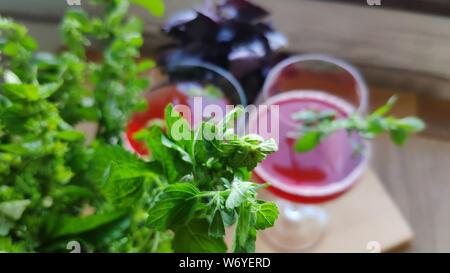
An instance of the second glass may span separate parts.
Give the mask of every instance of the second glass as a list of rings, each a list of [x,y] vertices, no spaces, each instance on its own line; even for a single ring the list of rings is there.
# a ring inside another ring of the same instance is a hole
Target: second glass
[[[209,105],[218,105],[224,112],[227,105],[241,105],[246,106],[246,98],[241,86],[238,82],[231,74],[219,67],[206,63],[194,61],[187,61],[165,68],[163,72],[166,78],[161,83],[145,94],[148,104],[148,109],[144,112],[134,114],[127,126],[125,141],[129,148],[142,156],[146,156],[149,152],[144,143],[139,142],[134,139],[134,134],[144,128],[150,123],[164,118],[164,110],[167,105],[171,103],[175,105],[185,105],[192,109],[192,113],[201,111]],[[202,109],[193,109],[195,98],[202,98]],[[193,127],[194,117],[186,117]]]

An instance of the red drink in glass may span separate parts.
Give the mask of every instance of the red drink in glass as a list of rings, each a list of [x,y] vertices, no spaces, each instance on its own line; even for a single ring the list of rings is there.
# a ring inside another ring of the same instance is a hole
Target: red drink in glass
[[[202,97],[202,107],[204,108],[209,105],[218,105],[225,113],[226,105],[231,104],[223,94],[213,94],[207,93],[206,89],[197,84],[187,82],[163,87],[148,93],[146,97],[148,104],[148,108],[145,112],[139,113],[135,113],[127,125],[126,140],[132,150],[143,156],[148,155],[149,152],[145,144],[134,139],[134,134],[143,129],[150,123],[155,121],[164,119],[164,110],[167,105],[171,103],[174,105],[184,105],[190,107],[192,116],[184,116],[191,125],[194,118],[194,113],[193,109],[195,97]]]
[[[203,110],[208,106],[212,105],[216,106],[214,110],[208,109],[214,111],[219,108],[224,114],[227,105],[246,105],[246,98],[241,86],[238,82],[231,74],[219,67],[206,63],[194,61],[186,61],[163,69],[164,73],[167,78],[161,85],[147,93],[145,97],[148,103],[148,107],[145,112],[135,113],[128,123],[125,138],[125,142],[128,148],[143,156],[150,154],[144,143],[134,140],[134,134],[144,128],[150,123],[159,120],[164,119],[164,113],[165,107],[169,104],[186,106],[190,108],[191,115],[183,115],[193,127],[204,118],[210,118],[203,116]],[[202,98],[200,104],[196,103],[198,98]],[[213,113],[206,113],[209,115]]]
[[[368,143],[355,134],[349,134],[345,131],[338,131],[322,141],[318,147],[308,153],[297,153],[293,146],[300,136],[295,134],[298,124],[292,118],[293,113],[303,110],[333,110],[339,119],[352,114],[365,115],[368,102],[368,89],[363,78],[357,69],[344,61],[329,56],[317,54],[293,56],[276,65],[270,72],[258,100],[261,105],[279,105],[279,151],[271,155],[254,170],[255,179],[270,183],[269,191],[274,194],[266,197],[277,203],[280,213],[276,226],[262,233],[268,243],[283,250],[293,251],[304,250],[315,245],[325,233],[328,221],[328,214],[324,209],[316,204],[326,202],[338,197],[351,188],[365,170],[370,148]],[[265,119],[261,114],[259,119]]]
[[[272,154],[255,169],[254,174],[257,180],[270,182],[269,190],[277,196],[294,202],[307,203],[321,203],[335,198],[350,188],[361,173],[367,160],[367,149],[363,149],[359,154],[354,148],[365,144],[363,140],[356,134],[349,134],[344,130],[335,133],[327,138],[315,149],[306,153],[297,153],[293,147],[296,141],[292,134],[300,124],[291,118],[294,113],[304,110],[311,110],[324,111],[333,110],[339,119],[347,116],[354,111],[352,106],[339,98],[319,91],[292,91],[275,96],[268,100],[267,105],[279,105],[279,150]],[[266,122],[270,121],[264,113],[259,115],[260,122]]]

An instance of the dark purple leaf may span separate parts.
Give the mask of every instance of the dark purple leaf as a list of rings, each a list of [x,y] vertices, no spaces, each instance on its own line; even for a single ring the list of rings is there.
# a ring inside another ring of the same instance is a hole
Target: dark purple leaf
[[[265,42],[260,40],[254,39],[254,40],[240,44],[235,45],[232,49],[228,56],[229,61],[234,61],[239,59],[254,58],[262,58],[268,54],[267,48]]]
[[[241,21],[250,23],[255,22],[261,20],[269,14],[266,10],[261,7],[254,4],[248,1],[242,0],[228,0],[219,5],[218,10],[220,15],[226,20],[230,20]]]
[[[167,47],[159,57],[159,64],[164,65],[176,64],[188,58],[218,65],[228,70],[242,83],[250,102],[254,98],[261,88],[268,71],[280,60],[278,51],[287,45],[287,40],[285,36],[274,29],[270,22],[263,19],[269,14],[266,10],[248,1],[240,0],[227,0],[218,5],[214,5],[212,1],[205,1],[204,5],[193,10],[181,12],[170,18],[163,29],[168,34],[179,41],[176,45]]]
[[[219,30],[219,25],[208,17],[200,13],[196,12],[196,16],[191,20],[186,21],[186,19],[191,18],[191,14],[186,13],[183,17],[178,17],[178,19],[169,19],[170,22],[164,27],[165,32],[174,37],[184,42],[193,41],[197,41],[201,40],[205,41],[215,40],[215,34]]]
[[[265,33],[265,36],[269,44],[270,48],[272,51],[276,51],[281,49],[287,47],[288,43],[288,40],[286,36],[280,32],[272,31],[270,31]]]
[[[173,29],[175,28],[179,28],[184,25],[196,19],[198,15],[196,11],[194,10],[186,10],[184,11],[178,12],[170,17],[166,22],[163,28],[164,32],[169,32]]]
[[[238,78],[241,78],[248,74],[252,73],[261,68],[262,62],[261,58],[257,57],[249,57],[245,58],[237,59],[230,61],[230,65],[229,68],[230,72]]]

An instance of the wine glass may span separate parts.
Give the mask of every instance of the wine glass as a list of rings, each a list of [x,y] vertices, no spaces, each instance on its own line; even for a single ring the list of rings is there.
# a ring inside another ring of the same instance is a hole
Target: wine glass
[[[184,105],[189,107],[191,115],[183,116],[194,126],[204,118],[210,118],[202,115],[212,113],[204,113],[205,108],[213,105],[219,108],[224,114],[228,105],[241,105],[246,106],[247,100],[244,92],[238,81],[228,72],[221,68],[208,63],[192,60],[186,60],[160,69],[164,74],[159,84],[144,94],[148,104],[148,109],[144,112],[135,113],[130,120],[128,124],[124,142],[129,149],[143,156],[147,156],[149,152],[144,143],[138,141],[134,139],[134,134],[147,126],[149,123],[156,122],[164,118],[164,109],[170,102],[176,106]]]
[[[284,251],[299,251],[307,249],[315,245],[325,233],[328,221],[327,213],[319,204],[335,199],[351,188],[360,177],[366,167],[370,152],[370,145],[358,135],[341,130],[324,139],[320,145],[311,151],[304,153],[295,152],[294,145],[299,136],[294,134],[300,123],[292,118],[293,113],[303,110],[333,111],[338,119],[354,114],[363,115],[367,112],[368,90],[364,80],[356,68],[341,60],[329,56],[317,54],[309,54],[290,57],[277,65],[269,74],[258,100],[259,105],[278,106],[279,122],[278,150],[255,168],[254,176],[257,181],[270,183],[268,190],[262,194],[276,202],[280,210],[280,214],[276,226],[263,232],[263,239],[273,246]],[[268,122],[271,113],[262,111],[257,114],[259,121]],[[252,120],[249,125],[255,124],[257,120]]]

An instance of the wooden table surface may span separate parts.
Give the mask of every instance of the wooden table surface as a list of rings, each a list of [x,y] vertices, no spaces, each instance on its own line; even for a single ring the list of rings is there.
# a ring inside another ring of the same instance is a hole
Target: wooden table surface
[[[438,141],[426,138],[414,137],[402,148],[395,147],[385,136],[375,141],[373,161],[373,165],[378,175],[393,199],[411,225],[415,235],[412,245],[405,251],[420,252],[450,252],[450,142]]]
[[[436,132],[440,136],[447,135],[450,130],[448,123],[450,119],[450,102],[432,102],[424,105],[425,100],[410,93],[402,93],[396,111],[399,116],[415,114],[426,118],[440,103],[442,109],[448,109],[440,112],[440,116],[432,117],[426,120],[429,125],[434,124],[425,135],[413,137],[401,148],[397,147],[390,142],[388,137],[383,136],[374,141],[372,164],[374,169],[394,201],[411,225],[415,236],[411,246],[405,251],[416,252],[450,252],[450,138],[441,137],[439,140],[431,136]],[[372,105],[380,105],[394,90],[371,88]]]

